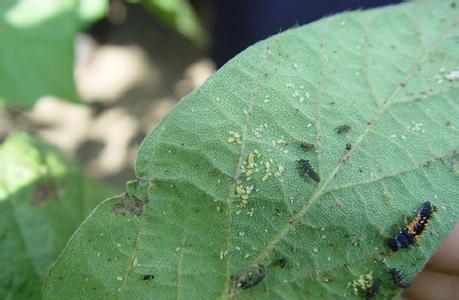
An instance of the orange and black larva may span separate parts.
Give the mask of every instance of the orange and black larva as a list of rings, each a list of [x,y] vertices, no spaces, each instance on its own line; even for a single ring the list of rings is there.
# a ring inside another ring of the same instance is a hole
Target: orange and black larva
[[[420,211],[407,227],[403,228],[396,236],[386,241],[390,249],[394,251],[394,252],[404,248],[407,248],[412,245],[417,241],[418,241],[419,237],[429,225],[432,215],[436,211],[436,207],[432,206],[430,202],[426,201],[422,206]]]
[[[378,293],[381,287],[382,283],[383,282],[379,279],[377,279],[371,286],[366,289],[365,294],[365,299],[368,300],[374,299]]]
[[[395,286],[399,287],[400,288],[406,288],[410,286],[410,284],[405,282],[402,277],[401,271],[400,270],[395,268],[391,268],[390,270],[389,268],[389,273],[390,273]]]

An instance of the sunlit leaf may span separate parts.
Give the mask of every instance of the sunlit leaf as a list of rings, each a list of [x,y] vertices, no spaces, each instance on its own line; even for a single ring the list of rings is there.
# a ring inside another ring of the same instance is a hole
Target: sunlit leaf
[[[0,105],[9,105],[31,107],[39,97],[49,95],[58,97],[73,101],[79,101],[75,91],[73,75],[74,55],[74,45],[76,34],[85,24],[102,16],[106,10],[107,0],[1,0],[0,6]]]
[[[73,232],[99,201],[114,191],[85,177],[77,167],[60,153],[57,149],[25,134],[15,134],[0,145],[0,291],[0,299],[40,299],[42,283],[51,265],[65,245]]]

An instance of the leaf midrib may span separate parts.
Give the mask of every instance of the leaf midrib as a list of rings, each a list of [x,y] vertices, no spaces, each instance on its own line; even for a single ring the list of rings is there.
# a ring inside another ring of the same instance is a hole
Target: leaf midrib
[[[230,187],[229,191],[228,200],[228,209],[227,216],[228,214],[227,231],[227,242],[225,251],[228,251],[231,247],[232,225],[232,205],[236,196],[235,193],[236,186],[238,185],[241,172],[241,168],[243,160],[243,154],[246,146],[246,142],[247,130],[249,125],[259,86],[260,86],[261,72],[255,78],[255,87],[251,97],[247,111],[246,118],[242,128],[241,139],[241,145],[239,154],[238,161],[233,178],[234,182]],[[230,288],[230,280],[229,280],[231,276],[230,271],[230,255],[226,255],[226,277],[227,279],[221,294],[220,298],[224,298],[227,294]],[[263,68],[266,61],[269,56],[265,51],[262,61],[260,69]],[[271,51],[271,47],[269,44],[267,47],[267,51]]]

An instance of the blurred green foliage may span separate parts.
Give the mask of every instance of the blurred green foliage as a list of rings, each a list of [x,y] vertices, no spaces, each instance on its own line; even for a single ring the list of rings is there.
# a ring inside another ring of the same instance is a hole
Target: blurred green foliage
[[[66,99],[75,102],[79,101],[75,89],[73,77],[74,51],[74,43],[76,35],[86,24],[99,18],[107,12],[107,0],[1,0],[0,5],[0,105],[31,107],[40,96],[50,95]]]
[[[130,2],[141,3],[150,9],[161,21],[170,26],[200,46],[205,47],[208,45],[209,39],[208,35],[203,28],[197,15],[189,0],[130,0]]]
[[[102,200],[115,192],[111,189],[89,178],[71,161],[57,149],[32,136],[22,133],[11,134],[0,146],[0,222],[0,299],[39,299],[42,283],[51,265],[57,257],[74,231],[95,206]]]

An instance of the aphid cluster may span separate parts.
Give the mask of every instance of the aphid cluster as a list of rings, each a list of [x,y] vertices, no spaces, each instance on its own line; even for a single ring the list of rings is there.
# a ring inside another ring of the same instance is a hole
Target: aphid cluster
[[[320,178],[318,174],[314,171],[309,161],[310,160],[308,160],[301,159],[297,161],[298,167],[303,173],[308,175],[310,178],[316,182],[320,182]]]
[[[377,279],[371,286],[366,289],[365,294],[365,299],[368,300],[374,299],[378,293],[382,284],[382,281],[379,279]]]
[[[389,273],[390,273],[395,286],[399,287],[400,288],[406,288],[410,286],[410,284],[405,282],[402,277],[400,269],[392,268],[390,270],[389,268]]]
[[[386,241],[390,249],[394,251],[394,252],[404,248],[407,248],[412,245],[419,240],[419,237],[429,225],[432,216],[436,209],[431,203],[427,201],[422,205],[421,209],[416,216],[410,223],[407,227],[403,228],[396,236]]]

